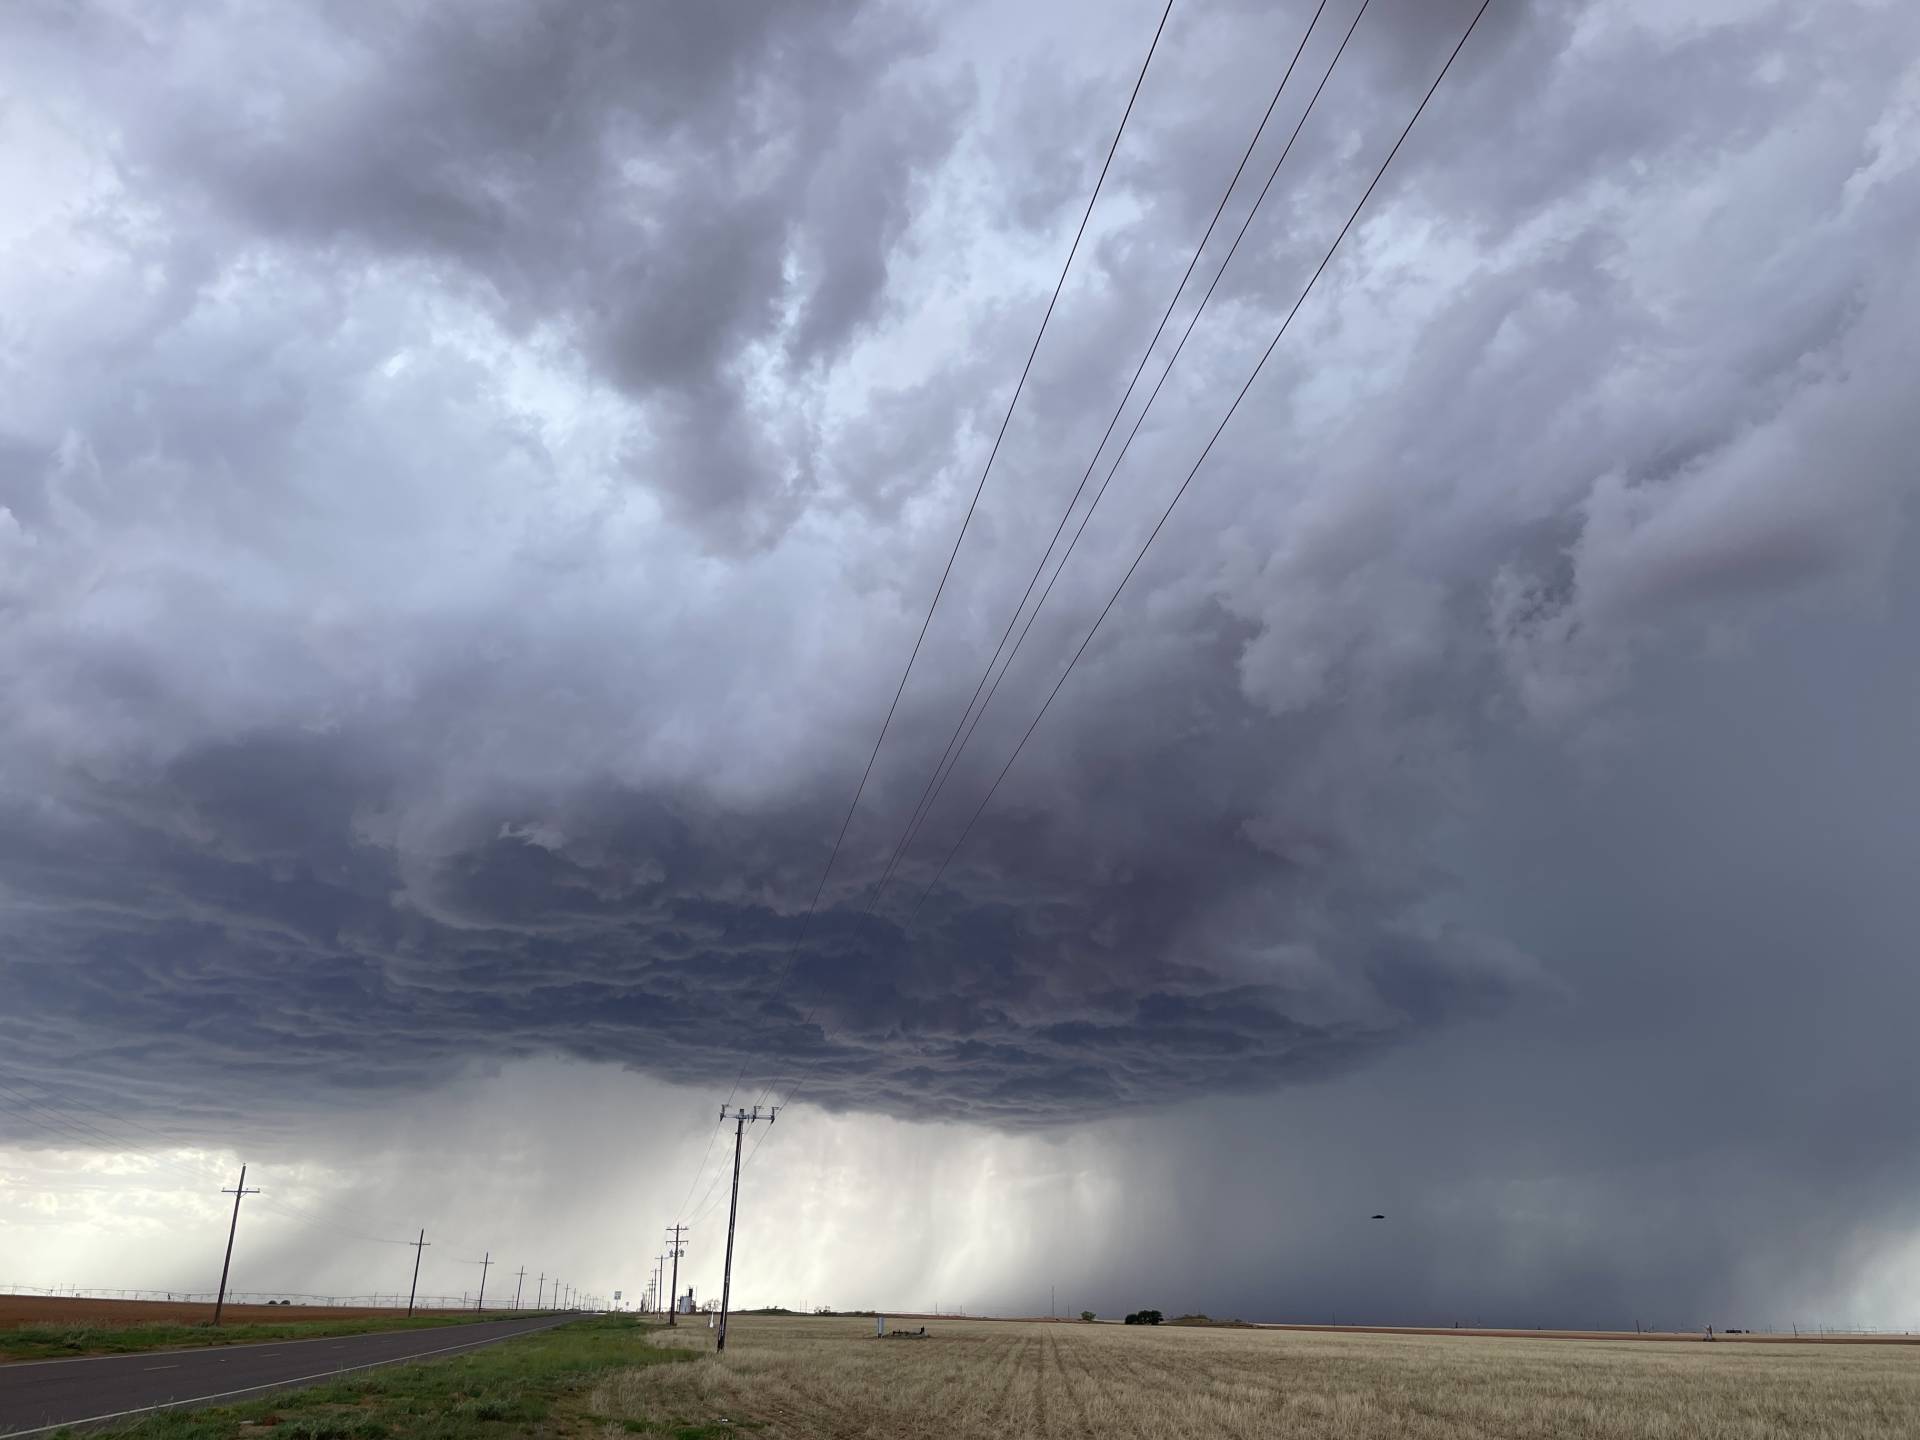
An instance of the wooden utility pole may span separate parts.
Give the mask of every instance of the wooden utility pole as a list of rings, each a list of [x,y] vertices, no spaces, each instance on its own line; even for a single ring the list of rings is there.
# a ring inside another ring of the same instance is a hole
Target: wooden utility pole
[[[413,1246],[416,1250],[416,1260],[410,1292],[407,1313],[411,1317],[414,1313],[417,1292],[417,1285],[422,1253],[429,1243],[424,1241],[424,1228],[421,1228],[418,1239]]]
[[[716,1352],[723,1351],[726,1342],[730,1301],[730,1282],[736,1224],[742,1144],[745,1124],[765,1119],[770,1125],[776,1119],[778,1107],[769,1107],[767,1115],[761,1116],[759,1106],[755,1105],[751,1112],[737,1106],[733,1117],[736,1121],[736,1141],[730,1202],[728,1231],[723,1270],[723,1287],[716,1336]],[[724,1104],[721,1108],[721,1121],[728,1117]]]
[[[487,1271],[490,1265],[490,1251],[483,1252],[482,1273],[480,1280],[479,1289],[476,1299],[476,1312],[483,1310],[484,1296],[484,1289]]]
[[[516,1284],[516,1293],[514,1305],[514,1311],[519,1312],[524,1278],[524,1264],[517,1273]]]
[[[672,1277],[669,1292],[669,1300],[667,1312],[667,1322],[670,1328],[677,1325],[677,1269],[678,1259],[684,1255],[683,1238],[687,1226],[677,1224],[669,1227],[670,1254],[672,1261]]]
[[[237,1187],[230,1191],[224,1189],[220,1192],[234,1194],[234,1205],[213,1320],[215,1326],[220,1325],[227,1286],[241,1200],[244,1195],[260,1193],[258,1189],[248,1189],[245,1185],[246,1167],[243,1163]]]

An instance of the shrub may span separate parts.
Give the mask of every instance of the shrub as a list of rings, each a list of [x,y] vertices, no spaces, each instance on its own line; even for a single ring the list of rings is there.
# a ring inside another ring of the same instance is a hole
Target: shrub
[[[1093,1322],[1096,1318],[1096,1313],[1090,1310],[1083,1310],[1080,1314],[1080,1319],[1084,1322]]]

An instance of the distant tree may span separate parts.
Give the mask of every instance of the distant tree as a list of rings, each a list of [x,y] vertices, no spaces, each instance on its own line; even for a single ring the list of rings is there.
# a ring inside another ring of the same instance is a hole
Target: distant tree
[[[1095,1312],[1088,1310],[1084,1310],[1080,1313],[1080,1317],[1083,1322],[1093,1322],[1096,1318]]]
[[[1139,1311],[1139,1323],[1147,1325],[1158,1325],[1163,1322],[1163,1313],[1155,1309]]]

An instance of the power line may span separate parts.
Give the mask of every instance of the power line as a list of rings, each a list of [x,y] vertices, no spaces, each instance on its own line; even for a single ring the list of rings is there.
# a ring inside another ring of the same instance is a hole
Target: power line
[[[984,811],[1098,631],[1213,448],[1338,249],[1486,11],[1492,0],[1482,0],[1470,23],[1309,280],[1160,517],[1026,731],[916,903],[906,925],[910,927]]]
[[[799,925],[772,993],[777,995],[786,983],[817,908],[900,702],[963,543],[1073,263],[1175,2],[1167,0],[1069,249],[960,528],[861,777],[835,839],[818,885]],[[731,1103],[745,1074],[745,1059],[723,1105]],[[688,1191],[690,1196],[701,1172],[697,1170]]]
[[[198,1190],[210,1181],[218,1184],[219,1174],[207,1161],[196,1161],[193,1169],[163,1156],[130,1137],[73,1114],[71,1110],[24,1091],[16,1081],[0,1077],[0,1106],[50,1135],[72,1140],[84,1147],[106,1147],[134,1153],[178,1179],[183,1189]],[[262,1197],[256,1204],[281,1218],[359,1242],[412,1247],[413,1242],[375,1235],[340,1223],[287,1196]],[[26,1081],[49,1095],[63,1095],[67,1105],[84,1108],[118,1125],[125,1124],[144,1131],[176,1150],[191,1149],[183,1142],[132,1119],[92,1105],[36,1076]],[[354,1219],[356,1212],[347,1209],[341,1213]],[[379,1223],[360,1216],[369,1226]]]
[[[957,767],[963,753],[991,704],[1085,530],[1156,401],[1336,69],[1372,0],[1361,0],[1344,35],[1085,513],[1075,534],[976,713],[973,708],[1001,653],[997,648],[948,744],[951,755],[943,774],[938,762],[921,802],[904,830],[885,871],[870,892],[865,914],[872,914],[883,888],[891,878]],[[1000,642],[1003,648],[1072,513],[1325,9],[1324,0],[1314,14]],[[778,1080],[769,1083],[757,1098],[762,1102],[770,1099]],[[817,1005],[810,1008],[802,1024],[811,1019]],[[958,749],[953,749],[954,738],[960,739]],[[785,1103],[792,1104],[791,1090]],[[797,1090],[798,1074],[793,1077]]]
[[[723,1168],[716,1172],[707,1189],[703,1194],[700,1206],[690,1218],[688,1223],[690,1228],[711,1211],[716,1202],[714,1198],[717,1193],[719,1184],[726,1174]]]
[[[75,1141],[83,1147],[104,1146],[138,1153],[152,1165],[171,1174],[184,1189],[195,1190],[218,1177],[209,1166],[197,1171],[166,1159],[132,1141],[65,1112],[0,1081],[0,1090],[17,1098],[11,1102],[0,1096],[0,1105],[10,1110],[19,1118],[51,1135]],[[263,1198],[256,1204],[281,1218],[360,1242],[386,1244],[409,1243],[363,1233],[311,1212],[288,1197]],[[39,1115],[21,1107],[23,1103],[46,1113]],[[168,1140],[177,1148],[179,1141]]]
[[[1370,4],[1370,0],[1362,0],[1340,43],[1281,152],[1271,169],[1266,181],[1250,208],[1199,304],[1188,319],[1182,334],[1145,403],[1134,420],[1125,440],[1116,454],[1093,499],[1082,516],[1074,536],[1061,555],[1060,560],[1032,612],[1028,616],[1012,649],[1007,655],[1005,664],[987,692],[986,699],[972,715],[971,723],[967,723],[967,716],[963,714],[962,723],[965,727],[965,735],[960,739],[959,748],[953,752],[951,763],[947,765],[945,772],[937,776],[937,784],[932,785],[930,797],[918,818],[903,836],[901,845],[896,855],[895,864],[903,858],[931,813],[933,804],[937,801],[958,766],[961,755],[970,743],[981,721],[1016,659],[1041,612],[1045,607],[1057,582],[1074,552],[1094,513],[1098,509],[1120,466],[1130,452],[1132,445],[1182,354],[1201,317],[1205,312],[1213,296],[1272,187],[1308,120],[1317,106],[1319,99],[1359,25]],[[1076,490],[1075,499],[1061,517],[1060,530],[1064,530],[1080,492]],[[1035,581],[1051,555],[1052,549],[1051,543],[1035,572]],[[1311,25],[1308,34],[1302,38],[1300,50],[1295,51],[1294,60],[1296,64],[1312,32]],[[985,684],[987,678],[992,672],[993,662],[989,662],[988,670],[983,673],[981,684]],[[1098,449],[1088,467],[1089,476],[1098,459]],[[1020,618],[1017,611],[1008,628],[1010,632],[1014,623]],[[1142,369],[1151,353],[1151,346],[1148,353],[1142,357]],[[1230,195],[1231,189],[1228,196],[1223,196],[1222,209]],[[1320,12],[1316,11],[1314,19],[1317,25]],[[1288,75],[1292,73],[1293,65],[1289,64]],[[1275,102],[1279,97],[1279,92],[1275,91]],[[1248,151],[1249,156],[1253,148],[1251,144]],[[1110,436],[1112,427],[1111,422],[1108,430]],[[1120,416],[1116,410],[1115,421]],[[1102,450],[1106,444],[1103,436]],[[1055,541],[1060,532],[1056,530]],[[1029,595],[1032,587],[1031,581],[1029,587]],[[1259,137],[1256,132],[1255,144]],[[1186,284],[1183,277],[1182,288]],[[1239,175],[1236,171],[1236,184]],[[1197,251],[1194,260],[1199,258]],[[1263,119],[1262,130],[1266,123]],[[1159,337],[1156,332],[1156,344]],[[1169,316],[1172,308],[1170,304]]]
[[[41,1130],[56,1140],[73,1142],[77,1149],[92,1150],[117,1146],[118,1142],[111,1137],[89,1128],[80,1128],[70,1121],[39,1116],[9,1105],[17,1117]],[[165,1172],[183,1189],[197,1190],[210,1180],[217,1180],[216,1176],[196,1172],[177,1163],[160,1158],[149,1153],[143,1157],[156,1169]]]
[[[70,1087],[61,1086],[41,1076],[13,1077],[14,1084],[30,1083],[48,1095],[63,1095],[67,1107],[87,1110],[119,1124],[132,1126],[149,1134],[175,1148],[185,1148],[179,1138],[153,1128],[129,1116],[120,1114],[78,1098]],[[130,1150],[139,1148],[129,1145]]]
[[[1261,118],[1134,371],[1012,615],[969,700],[930,775],[887,864],[873,888],[866,911],[871,912],[952,771],[949,755],[957,766],[959,756],[953,749],[961,736],[1048,562],[1181,298],[1229,202],[1329,1],[1321,0]]]
[[[1187,474],[1046,699],[916,903],[903,928],[910,930],[928,899],[1064,685],[1189,486],[1329,264],[1480,21],[1492,0],[1484,0],[1325,254]],[[788,1093],[783,1105],[791,1106],[799,1090],[798,1082]]]
[[[164,1159],[90,1122],[83,1120],[40,1098],[31,1095],[13,1085],[0,1080],[0,1091],[15,1098],[11,1107],[20,1117],[46,1131],[79,1140],[84,1144],[105,1145],[118,1149],[143,1153],[154,1164],[188,1180],[195,1188],[218,1176],[210,1166],[204,1166],[196,1173],[177,1161]],[[48,1118],[36,1118],[30,1110],[43,1111]]]
[[[719,1132],[720,1124],[716,1123],[710,1131],[709,1140],[677,1212],[679,1214],[685,1214],[688,1202],[701,1176],[705,1171],[707,1160],[711,1154],[715,1138]],[[743,1060],[740,1071],[728,1096],[729,1104],[737,1090],[740,1079],[744,1077],[744,1073],[747,1061]]]
[[[194,1148],[129,1116],[119,1115],[80,1099],[70,1091],[37,1076],[27,1081],[49,1096],[61,1096],[64,1106],[29,1094],[12,1081],[0,1078],[0,1090],[54,1118],[52,1124],[16,1110],[21,1117],[47,1131],[139,1154],[151,1163],[187,1181],[194,1190],[219,1174],[205,1161],[195,1162],[198,1174],[176,1161],[161,1158],[151,1147],[73,1114],[74,1107],[94,1113],[117,1125],[129,1125],[152,1136],[176,1152]],[[313,1212],[311,1208],[287,1195],[256,1202],[280,1217],[366,1243],[403,1244],[407,1242],[372,1235]],[[377,1223],[364,1216],[357,1217],[368,1229]],[[344,1211],[348,1219],[355,1219],[354,1212]]]

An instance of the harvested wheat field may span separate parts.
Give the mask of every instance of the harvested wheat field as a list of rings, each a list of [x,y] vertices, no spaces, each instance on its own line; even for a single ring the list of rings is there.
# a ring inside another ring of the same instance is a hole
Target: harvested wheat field
[[[683,1427],[753,1425],[761,1436],[1017,1440],[1021,1437],[1337,1437],[1341,1440],[1462,1440],[1466,1437],[1603,1437],[1607,1440],[1806,1440],[1909,1440],[1920,1434],[1920,1354],[1900,1346],[1693,1345],[1590,1341],[934,1320],[927,1340],[876,1340],[869,1321],[798,1317],[736,1320],[725,1356],[617,1373],[594,1389],[588,1408],[615,1432],[668,1433]],[[711,1350],[711,1333],[703,1327],[655,1332],[660,1342]]]

